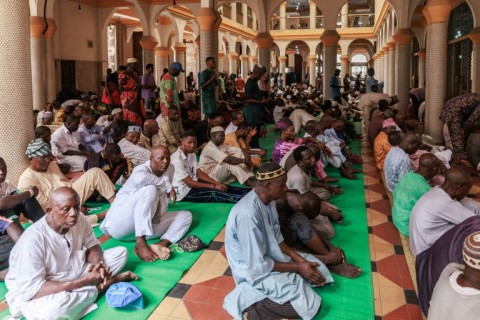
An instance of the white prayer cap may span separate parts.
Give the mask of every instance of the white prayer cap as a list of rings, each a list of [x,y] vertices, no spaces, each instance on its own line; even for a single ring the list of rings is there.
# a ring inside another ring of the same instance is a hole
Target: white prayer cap
[[[120,108],[116,108],[112,110],[111,115],[114,115],[122,112],[122,109]]]
[[[338,102],[336,101],[332,101],[331,105],[332,103],[332,107],[338,106]]]
[[[42,119],[52,119],[53,117],[53,112],[48,111],[44,111],[42,115]]]
[[[220,126],[215,126],[217,127],[214,127],[211,129],[211,133],[218,132],[224,132],[224,128]]]
[[[127,60],[127,64],[134,63],[138,62],[137,61],[137,59],[132,57],[133,58],[128,58]]]
[[[139,134],[142,130],[142,128],[138,126],[128,126],[128,131],[127,131],[128,133],[133,132],[139,132]]]

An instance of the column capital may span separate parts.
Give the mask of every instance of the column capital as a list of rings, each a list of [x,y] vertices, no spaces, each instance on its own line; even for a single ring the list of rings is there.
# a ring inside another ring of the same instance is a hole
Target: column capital
[[[164,58],[168,57],[168,56],[170,52],[170,48],[166,47],[156,47],[155,50],[155,55],[159,57]]]
[[[340,39],[340,36],[336,30],[325,30],[320,37],[321,42],[322,42],[324,47],[328,47],[337,46]]]
[[[40,38],[42,37],[46,26],[43,18],[36,16],[30,16],[30,35],[31,37]]]
[[[273,43],[273,39],[270,33],[268,32],[261,32],[263,33],[258,33],[256,37],[255,36],[255,41],[258,47],[261,48],[269,48],[271,47]]]
[[[156,38],[152,36],[143,36],[139,41],[140,44],[144,50],[147,50],[154,51],[158,43],[156,40]]]
[[[307,61],[302,61],[302,66],[306,66],[307,65]]]
[[[391,51],[395,50],[396,44],[396,43],[394,39],[390,39],[387,43],[388,46],[390,51]]]
[[[279,62],[286,62],[287,61],[287,57],[283,56],[279,56],[278,58]]]
[[[450,15],[452,9],[452,5],[450,0],[429,0],[423,9],[423,13],[428,25],[429,24],[442,23],[446,23]]]
[[[341,61],[348,61],[349,60],[349,56],[347,55],[341,55],[340,57]]]
[[[385,54],[389,52],[390,46],[389,48],[388,44],[387,44],[383,46],[382,49],[382,50]]]
[[[248,61],[249,57],[249,56],[243,54],[243,55],[240,56],[240,59],[243,61]]]
[[[173,49],[174,49],[176,53],[185,53],[186,51],[186,45],[182,42],[177,42],[173,45]]]
[[[218,32],[218,30],[222,21],[222,18],[220,14],[215,10],[211,8],[202,7],[204,8],[200,8],[199,13],[196,17],[200,30],[200,31],[207,32]]]
[[[57,29],[57,26],[54,19],[47,18],[47,29],[45,33],[44,32],[44,37],[47,38],[53,38],[54,35]]]
[[[479,44],[480,42],[480,27],[477,27],[473,29],[468,35],[471,40],[474,44]]]
[[[228,55],[231,59],[235,59],[238,58],[238,54],[235,52],[229,52]]]
[[[280,4],[280,7],[282,7],[286,8],[286,4],[288,3],[284,2]]]
[[[395,41],[397,45],[403,45],[410,44],[412,41],[414,37],[414,35],[411,29],[407,28],[405,29],[398,29],[396,33],[392,36]]]
[[[256,56],[250,56],[249,59],[251,63],[252,61],[252,64],[256,64],[258,61],[258,57]]]
[[[292,54],[295,55],[297,51],[293,49],[289,49],[291,50],[286,50],[285,54],[286,53],[288,55]]]
[[[218,51],[218,58],[223,58],[225,56],[225,52],[223,51]]]
[[[426,56],[426,51],[424,49],[420,49],[417,53],[418,58],[420,59],[424,59]]]
[[[314,62],[314,64],[317,60],[317,59],[316,55],[309,55],[308,58],[310,62]]]

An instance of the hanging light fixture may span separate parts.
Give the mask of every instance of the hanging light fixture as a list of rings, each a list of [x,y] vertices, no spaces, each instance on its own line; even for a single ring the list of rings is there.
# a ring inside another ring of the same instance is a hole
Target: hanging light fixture
[[[78,9],[79,11],[83,9],[82,8],[79,0],[78,3]]]
[[[175,9],[177,7],[176,0],[173,0],[173,3],[172,5]]]

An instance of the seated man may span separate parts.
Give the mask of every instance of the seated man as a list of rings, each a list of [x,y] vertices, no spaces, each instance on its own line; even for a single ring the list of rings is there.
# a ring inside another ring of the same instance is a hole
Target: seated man
[[[449,320],[478,319],[480,316],[480,287],[478,283],[480,276],[480,266],[478,262],[480,255],[480,232],[475,232],[466,238],[463,245],[463,259],[464,265],[453,263],[449,264],[443,271],[437,283],[433,292],[428,314],[430,319]]]
[[[105,291],[112,283],[136,280],[137,276],[129,271],[118,274],[127,261],[127,250],[123,247],[116,247],[103,251],[90,226],[83,215],[79,214],[80,204],[80,199],[78,195],[73,189],[66,187],[61,187],[49,194],[49,203],[46,210],[47,215],[25,230],[12,251],[10,259],[10,268],[5,281],[8,291],[6,297],[10,310],[11,315],[16,318],[24,317],[28,319],[78,319],[88,313],[100,293]]]
[[[195,125],[194,130],[197,136],[197,144],[200,151],[210,140],[211,130],[213,127],[222,126],[224,121],[223,117],[217,114],[210,114],[209,118],[199,122]]]
[[[225,135],[225,139],[224,144],[231,147],[242,149],[242,151],[250,156],[250,160],[253,166],[256,168],[260,167],[262,160],[261,156],[265,156],[267,150],[259,149],[250,149],[250,142],[253,137],[256,133],[256,126],[252,129],[247,122],[243,122],[238,124],[236,131],[231,132]]]
[[[140,138],[141,128],[137,126],[129,126],[128,131],[124,138],[119,141],[118,145],[121,149],[121,151],[125,157],[129,158],[132,162],[134,166],[137,166],[143,164],[149,160],[151,155],[150,151],[137,145]]]
[[[231,117],[231,121],[225,130],[225,134],[227,137],[227,135],[236,131],[239,125],[239,124],[244,122],[244,117],[242,111],[237,110],[233,110],[230,115]]]
[[[199,202],[210,202],[237,203],[251,189],[226,185],[211,178],[198,167],[195,151],[196,147],[196,139],[195,132],[191,131],[186,131],[182,136],[181,143],[178,149],[171,157],[171,162],[175,169],[175,173],[173,179],[173,187],[176,193],[178,201]]]
[[[388,140],[388,134],[396,130],[396,125],[393,119],[389,118],[382,121],[382,129],[375,139],[373,144],[374,146],[374,157],[377,169],[383,171],[384,165],[385,160],[386,156],[392,147]]]
[[[180,119],[180,114],[178,108],[171,106],[169,108],[169,112],[168,117],[164,117],[164,120],[161,125],[159,134],[160,138],[160,144],[166,146],[171,154],[175,152],[180,144],[181,135],[182,135],[184,131],[182,123]]]
[[[245,156],[241,149],[237,149],[224,145],[225,136],[223,127],[218,126],[211,129],[211,139],[204,148],[200,156],[199,167],[204,172],[211,178],[217,181],[227,184],[234,181],[235,179],[239,181],[240,184],[245,184],[250,187],[254,182],[253,179],[253,174],[249,168],[250,164],[250,158]]]
[[[111,113],[112,117],[112,123],[108,125],[111,126],[111,132],[112,138],[115,143],[117,143],[126,136],[126,134],[128,130],[129,125],[128,121],[124,120],[123,116],[123,112],[121,108],[114,108]]]
[[[49,147],[42,139],[37,139],[30,142],[27,148],[26,154],[30,160],[30,166],[20,175],[18,185],[20,189],[26,189],[32,186],[38,187],[39,192],[36,197],[39,203],[44,210],[47,208],[50,193],[57,188],[65,186],[73,188],[80,195],[80,204],[83,205],[88,198],[90,198],[96,189],[100,194],[111,203],[115,197],[115,187],[104,172],[98,168],[93,168],[85,172],[82,176],[72,183],[63,174],[56,163],[52,161],[52,155]],[[102,219],[104,215],[89,215],[88,218],[90,223],[94,224],[97,219]]]
[[[109,134],[110,127],[103,128],[95,123],[95,115],[92,113],[87,113],[82,116],[82,121],[83,123],[78,130],[80,138],[80,142],[87,151],[94,153],[98,153],[102,151],[105,144],[109,142],[113,142]]]
[[[119,146],[113,143],[110,143],[106,145],[104,150],[98,153],[92,154],[85,163],[84,171],[87,171],[92,168],[99,168],[104,171],[109,178],[112,183],[117,184],[122,184],[130,175],[133,169],[133,164],[129,159],[124,157]]]
[[[78,117],[72,115],[67,117],[67,118],[62,126],[52,134],[51,141],[52,153],[60,164],[66,164],[70,165],[70,172],[78,172],[83,170],[84,164],[89,154],[80,144],[80,138],[78,130],[80,121]]]
[[[145,262],[152,262],[159,259],[166,260],[170,257],[170,245],[180,240],[189,229],[192,219],[191,213],[187,211],[167,212],[169,195],[175,204],[176,195],[171,185],[174,169],[170,164],[170,154],[164,146],[159,145],[153,148],[150,160],[134,169],[130,177],[119,192],[100,228],[106,234],[117,240],[126,241],[136,241],[134,253]],[[154,239],[162,237],[158,243],[147,245],[146,239]]]
[[[411,213],[409,225],[410,239],[410,249],[414,255],[418,255],[427,249],[448,230],[472,216],[480,214],[480,203],[471,199],[465,198],[472,186],[472,179],[470,175],[460,167],[455,167],[446,171],[444,184],[440,187],[434,187],[420,198],[413,208]]]
[[[430,183],[432,178],[437,174],[440,168],[440,160],[430,153],[426,153],[421,156],[419,162],[419,166],[417,170],[408,172],[401,178],[394,191],[393,196],[392,215],[394,224],[401,233],[408,237],[409,237],[409,230],[408,230],[411,211],[419,199],[427,192],[431,189]]]
[[[368,136],[370,144],[373,145],[376,137],[379,134],[383,127],[383,121],[387,119],[392,117],[391,110],[389,108],[389,104],[387,100],[381,99],[378,104],[378,109],[376,109],[377,113],[373,115],[369,124],[368,131]]]
[[[307,247],[312,254],[321,261],[326,264],[330,271],[339,275],[351,278],[356,278],[361,272],[360,268],[345,262],[345,255],[342,249],[334,246],[326,239],[320,236],[312,226],[309,220],[314,219],[318,214],[318,209],[321,205],[320,200],[315,194],[308,192],[301,195],[297,193],[287,192],[286,198],[277,200],[276,205],[279,216],[280,229],[287,245],[301,249]]]
[[[227,257],[236,285],[235,289],[226,296],[223,305],[226,311],[236,319],[265,319],[296,318],[312,319],[317,313],[320,307],[321,299],[312,289],[312,285],[321,286],[331,281],[331,277],[323,264],[311,255],[300,255],[285,243],[280,230],[275,201],[285,197],[286,185],[287,178],[284,169],[273,163],[266,163],[258,170],[256,187],[234,206],[229,215],[226,226],[225,243]]]
[[[384,172],[386,185],[389,192],[393,193],[394,190],[401,177],[408,172],[412,171],[411,162],[409,156],[417,151],[420,145],[421,139],[414,133],[408,133],[403,136],[402,140],[398,146],[392,147],[386,157],[384,164]]]
[[[54,115],[53,112],[49,111],[46,111],[42,113],[41,117],[41,121],[37,123],[37,127],[40,126],[46,126],[50,128],[53,131],[57,130],[61,125],[61,123],[59,123],[53,122]]]
[[[152,119],[146,119],[143,125],[143,130],[141,133],[139,141],[137,145],[150,151],[154,147],[160,144],[161,144],[159,133],[159,127],[158,122]]]

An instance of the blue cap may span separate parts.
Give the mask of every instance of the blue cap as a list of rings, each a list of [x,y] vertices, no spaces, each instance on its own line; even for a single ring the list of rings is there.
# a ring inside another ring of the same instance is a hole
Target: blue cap
[[[144,309],[144,305],[142,293],[131,283],[127,282],[118,282],[110,286],[106,293],[106,300],[108,305],[113,308],[119,308],[129,310]]]
[[[177,70],[179,70],[181,72],[185,72],[185,70],[183,68],[181,63],[177,62],[173,62],[170,66],[170,68]]]

